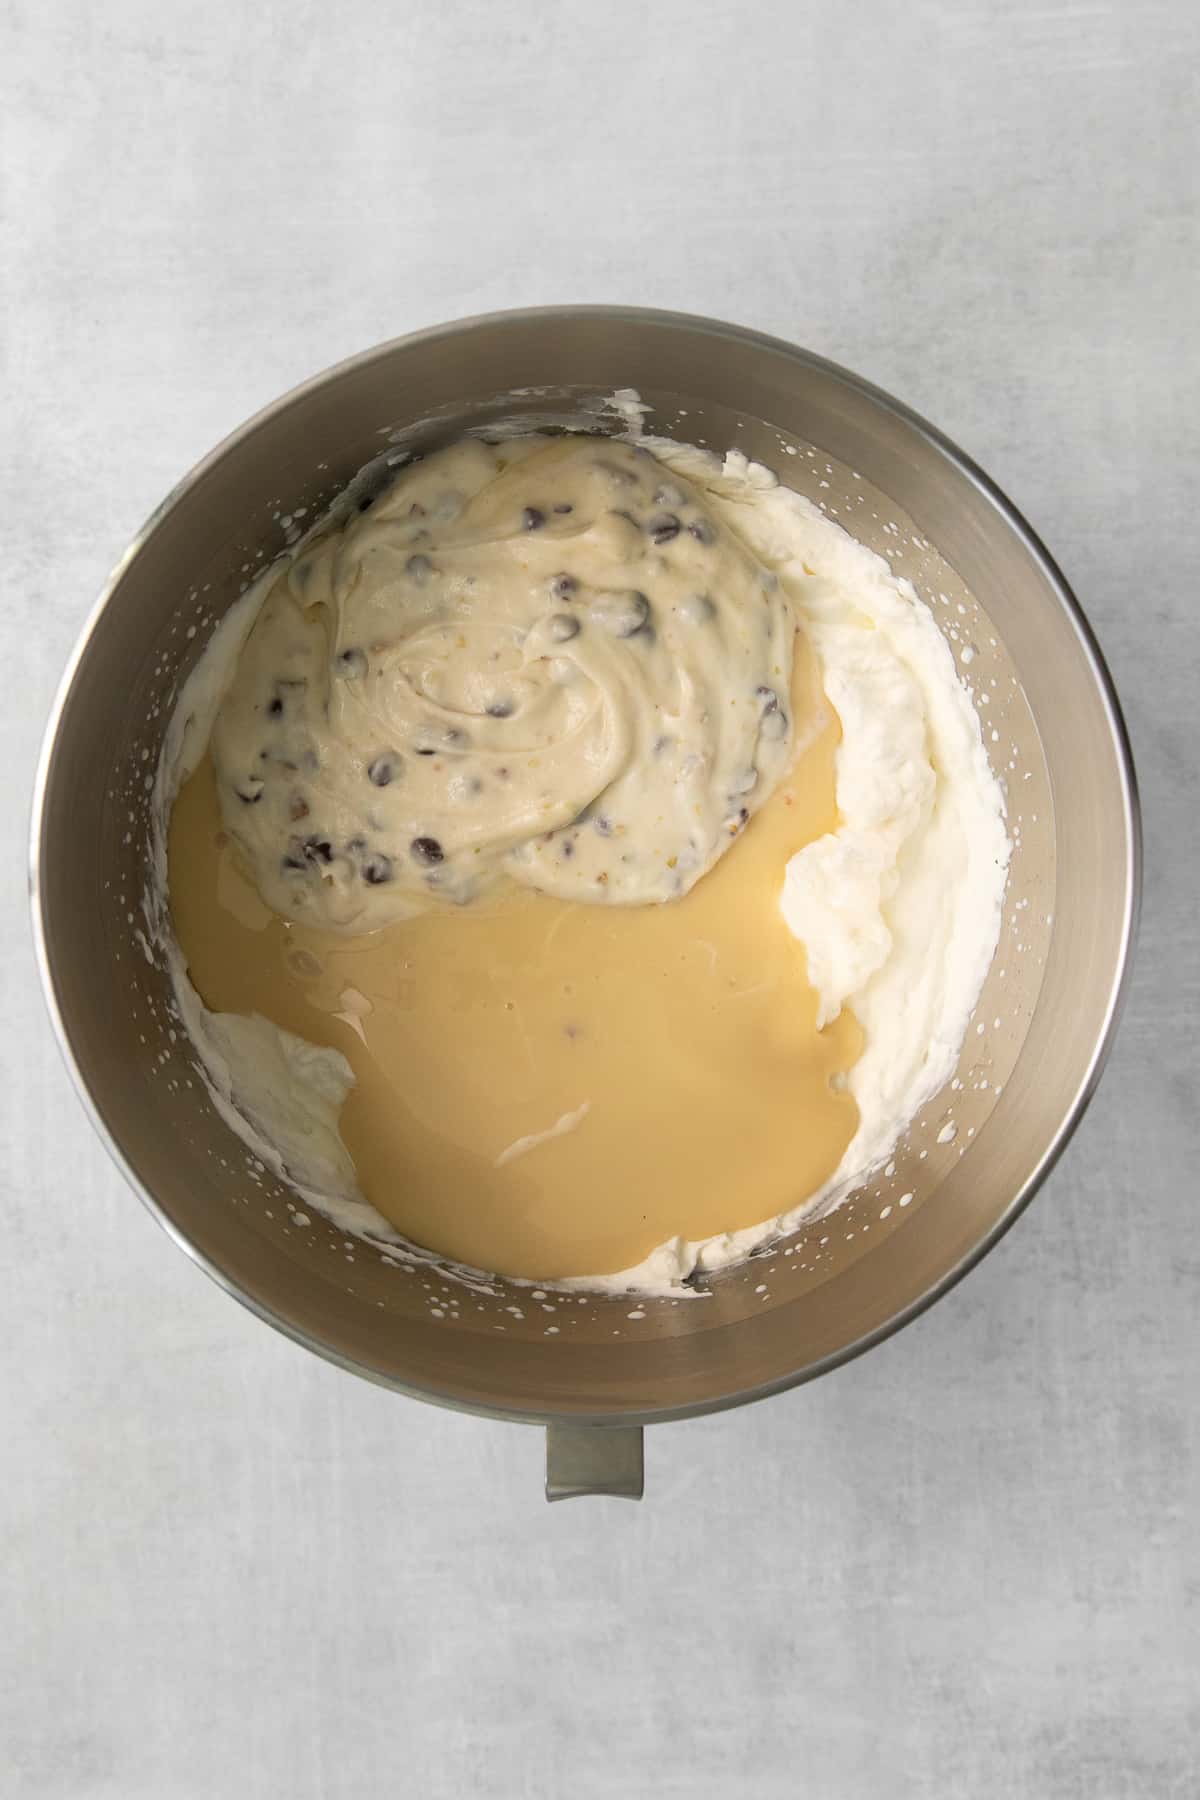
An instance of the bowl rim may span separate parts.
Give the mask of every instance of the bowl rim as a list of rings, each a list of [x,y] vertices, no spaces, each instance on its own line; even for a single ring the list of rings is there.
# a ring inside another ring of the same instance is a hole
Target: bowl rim
[[[257,1318],[322,1359],[387,1389],[460,1412],[517,1423],[639,1427],[688,1419],[771,1397],[841,1367],[910,1324],[963,1279],[1005,1235],[1054,1169],[1087,1109],[1106,1065],[1129,989],[1141,901],[1143,868],[1141,809],[1129,736],[1111,675],[1096,636],[1062,571],[1018,508],[970,456],[916,411],[848,368],[778,337],[717,319],[672,310],[603,304],[572,304],[501,310],[464,317],[394,337],[343,359],[286,390],[228,433],[173,486],[130,540],[87,614],[55,693],[37,761],[29,830],[29,886],[34,954],[55,1037],[75,1091],[107,1154],[150,1214],[191,1261]],[[708,1400],[659,1409],[579,1411],[558,1406],[535,1411],[463,1400],[457,1393],[394,1378],[319,1340],[249,1292],[187,1237],[138,1177],[103,1119],[76,1060],[56,989],[43,909],[42,850],[48,792],[62,716],[93,635],[119,583],[161,522],[234,447],[305,396],[393,354],[477,330],[512,324],[588,319],[675,326],[718,340],[751,345],[841,381],[896,417],[958,471],[1002,519],[1053,591],[1072,625],[1101,701],[1116,755],[1128,852],[1123,873],[1120,943],[1100,1030],[1061,1122],[1029,1175],[991,1227],[924,1292],[876,1328],[796,1371]]]

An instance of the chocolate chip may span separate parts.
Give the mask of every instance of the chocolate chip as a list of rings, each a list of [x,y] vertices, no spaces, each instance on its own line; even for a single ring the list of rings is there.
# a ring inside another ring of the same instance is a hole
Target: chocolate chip
[[[613,833],[613,826],[611,821],[606,815],[597,814],[592,822],[595,830],[602,837],[611,837]]]
[[[416,553],[409,556],[405,564],[405,572],[417,585],[425,585],[434,571],[434,566],[429,557],[421,553]]]
[[[691,625],[701,625],[709,622],[715,617],[716,609],[714,602],[707,596],[702,594],[694,594],[686,597],[679,605],[679,613]]]
[[[651,516],[646,527],[654,543],[660,545],[668,543],[678,536],[681,529],[681,522],[674,513],[661,512]]]
[[[561,601],[566,601],[572,598],[578,591],[578,580],[567,572],[561,572],[552,579],[550,586],[550,591],[555,598]]]
[[[650,616],[650,603],[645,595],[635,590],[622,593],[613,593],[600,596],[591,604],[590,611],[595,622],[616,636],[624,639],[631,638],[646,627]]]
[[[372,784],[378,787],[386,787],[394,780],[402,765],[399,757],[389,753],[385,753],[375,758],[368,767],[367,774]]]
[[[567,614],[551,615],[547,623],[547,634],[553,642],[564,643],[575,637],[580,631],[579,621]]]
[[[371,507],[376,496],[372,495],[365,495],[357,501],[357,509],[359,513],[363,513]]]
[[[690,536],[703,546],[710,546],[715,542],[716,532],[707,519],[700,517],[688,523],[687,530]]]
[[[310,808],[302,795],[293,795],[289,803],[288,813],[289,819],[293,822],[298,822],[309,815]]]
[[[330,840],[314,834],[304,839],[293,836],[288,839],[287,850],[282,860],[284,868],[290,870],[306,869],[321,864],[327,864],[332,861],[333,847]]]
[[[421,746],[416,749],[416,755],[423,757],[430,757],[436,754],[435,748],[425,746]]]
[[[367,675],[369,666],[367,655],[361,648],[349,648],[339,653],[335,662],[337,673],[346,679],[361,679]]]
[[[654,494],[654,501],[656,505],[671,508],[676,508],[685,504],[686,497],[683,491],[674,484],[669,482],[661,485]]]
[[[563,515],[571,514],[574,511],[572,503],[558,503],[554,505],[553,510],[556,514]]]
[[[513,701],[506,699],[495,701],[488,705],[486,709],[488,716],[498,719],[510,718],[514,710]]]
[[[631,624],[624,635],[631,637],[637,635],[647,642],[654,643],[656,634],[651,611],[650,602],[644,594],[635,592],[632,596]]]
[[[761,703],[761,710],[764,716],[777,711],[779,704],[778,695],[770,686],[760,685],[755,688],[755,694]]]
[[[282,717],[284,710],[284,704],[282,699],[278,694],[272,698],[268,704],[267,709],[268,716],[274,718]]]
[[[470,742],[468,732],[455,727],[449,727],[443,734],[443,742],[446,747],[460,749],[467,747]]]
[[[437,839],[427,836],[420,836],[412,840],[411,851],[417,861],[426,865],[435,865],[444,861],[444,850]]]
[[[545,526],[545,513],[536,507],[528,506],[523,509],[522,522],[523,529],[527,531],[533,531]]]
[[[575,855],[575,845],[573,841],[569,839],[564,839],[561,844],[561,854],[565,859],[569,859]]]
[[[362,863],[362,877],[369,885],[381,885],[391,881],[393,873],[393,865],[391,859],[384,854],[376,853]]]

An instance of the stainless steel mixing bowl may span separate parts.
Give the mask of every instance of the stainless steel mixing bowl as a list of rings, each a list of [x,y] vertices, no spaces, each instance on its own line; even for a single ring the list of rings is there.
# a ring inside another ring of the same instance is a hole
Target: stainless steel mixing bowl
[[[1130,755],[1112,686],[1092,636],[1060,573],[1015,509],[961,453],[911,412],[850,373],[779,341],[704,319],[617,308],[558,308],[473,319],[389,343],[321,375],[267,409],[220,446],[167,498],[123,557],[85,628],[54,707],[37,782],[32,843],[35,932],[48,1002],[77,1088],[105,1144],[145,1204],[201,1267],[264,1320],[343,1367],[423,1399],[549,1428],[548,1493],[641,1491],[641,1426],[759,1399],[834,1367],[910,1320],[978,1260],[1023,1208],[1062,1150],[1095,1085],[1112,1035],[1132,944],[1139,878],[1138,812]],[[213,625],[259,569],[359,471],[500,419],[617,427],[598,399],[628,386],[651,407],[651,430],[761,459],[885,557],[930,603],[977,698],[988,752],[1006,787],[1014,853],[1001,943],[951,1086],[924,1109],[890,1167],[840,1210],[709,1283],[707,1296],[666,1302],[534,1294],[500,1280],[482,1293],[343,1237],[250,1158],[211,1105],[173,1011],[168,980],[142,933],[150,783],[174,697]]]

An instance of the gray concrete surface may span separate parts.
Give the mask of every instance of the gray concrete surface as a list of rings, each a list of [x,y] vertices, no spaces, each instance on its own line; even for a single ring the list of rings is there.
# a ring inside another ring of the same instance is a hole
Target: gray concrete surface
[[[7,1800],[366,1800],[366,1796],[1009,1797],[1154,1800],[1200,1791],[1197,1139],[1197,209],[1197,13],[1188,0],[714,6],[708,0],[459,6],[59,4],[3,11],[3,670],[2,1268],[0,1794]],[[901,1337],[816,1386],[743,1413],[659,1431],[648,1440],[648,1503],[543,1507],[536,1434],[426,1410],[351,1380],[269,1333],[187,1266],[107,1167],[61,1071],[27,955],[21,843],[35,749],[61,663],[112,557],[178,474],[247,413],[304,375],[382,337],[471,310],[597,298],[709,311],[799,340],[858,369],[935,418],[1003,483],[1057,552],[1097,626],[1128,709],[1146,802],[1148,889],[1136,985],[1101,1099],[1033,1211],[973,1277]]]

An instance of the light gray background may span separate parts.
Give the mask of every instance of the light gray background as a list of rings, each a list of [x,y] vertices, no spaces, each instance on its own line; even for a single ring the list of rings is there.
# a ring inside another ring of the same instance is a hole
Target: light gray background
[[[1200,1782],[1196,1189],[1197,181],[1197,13],[1190,1],[1017,4],[559,0],[552,5],[71,4],[4,9],[3,629],[3,906],[2,1257],[0,1793],[7,1800],[560,1796],[1079,1797],[1194,1795]],[[409,1404],[324,1366],[242,1313],[173,1249],[106,1164],[60,1069],[27,954],[20,847],[36,745],[62,662],[109,563],[178,474],[251,411],[309,373],[384,337],[478,309],[563,300],[631,301],[708,312],[779,333],[850,364],[936,420],[1000,480],[1059,555],[1100,633],[1128,710],[1147,808],[1148,892],[1136,985],[1101,1098],[1033,1211],[968,1282],[896,1340],[819,1384],[757,1408],[651,1434],[646,1505],[541,1502],[538,1436]]]

